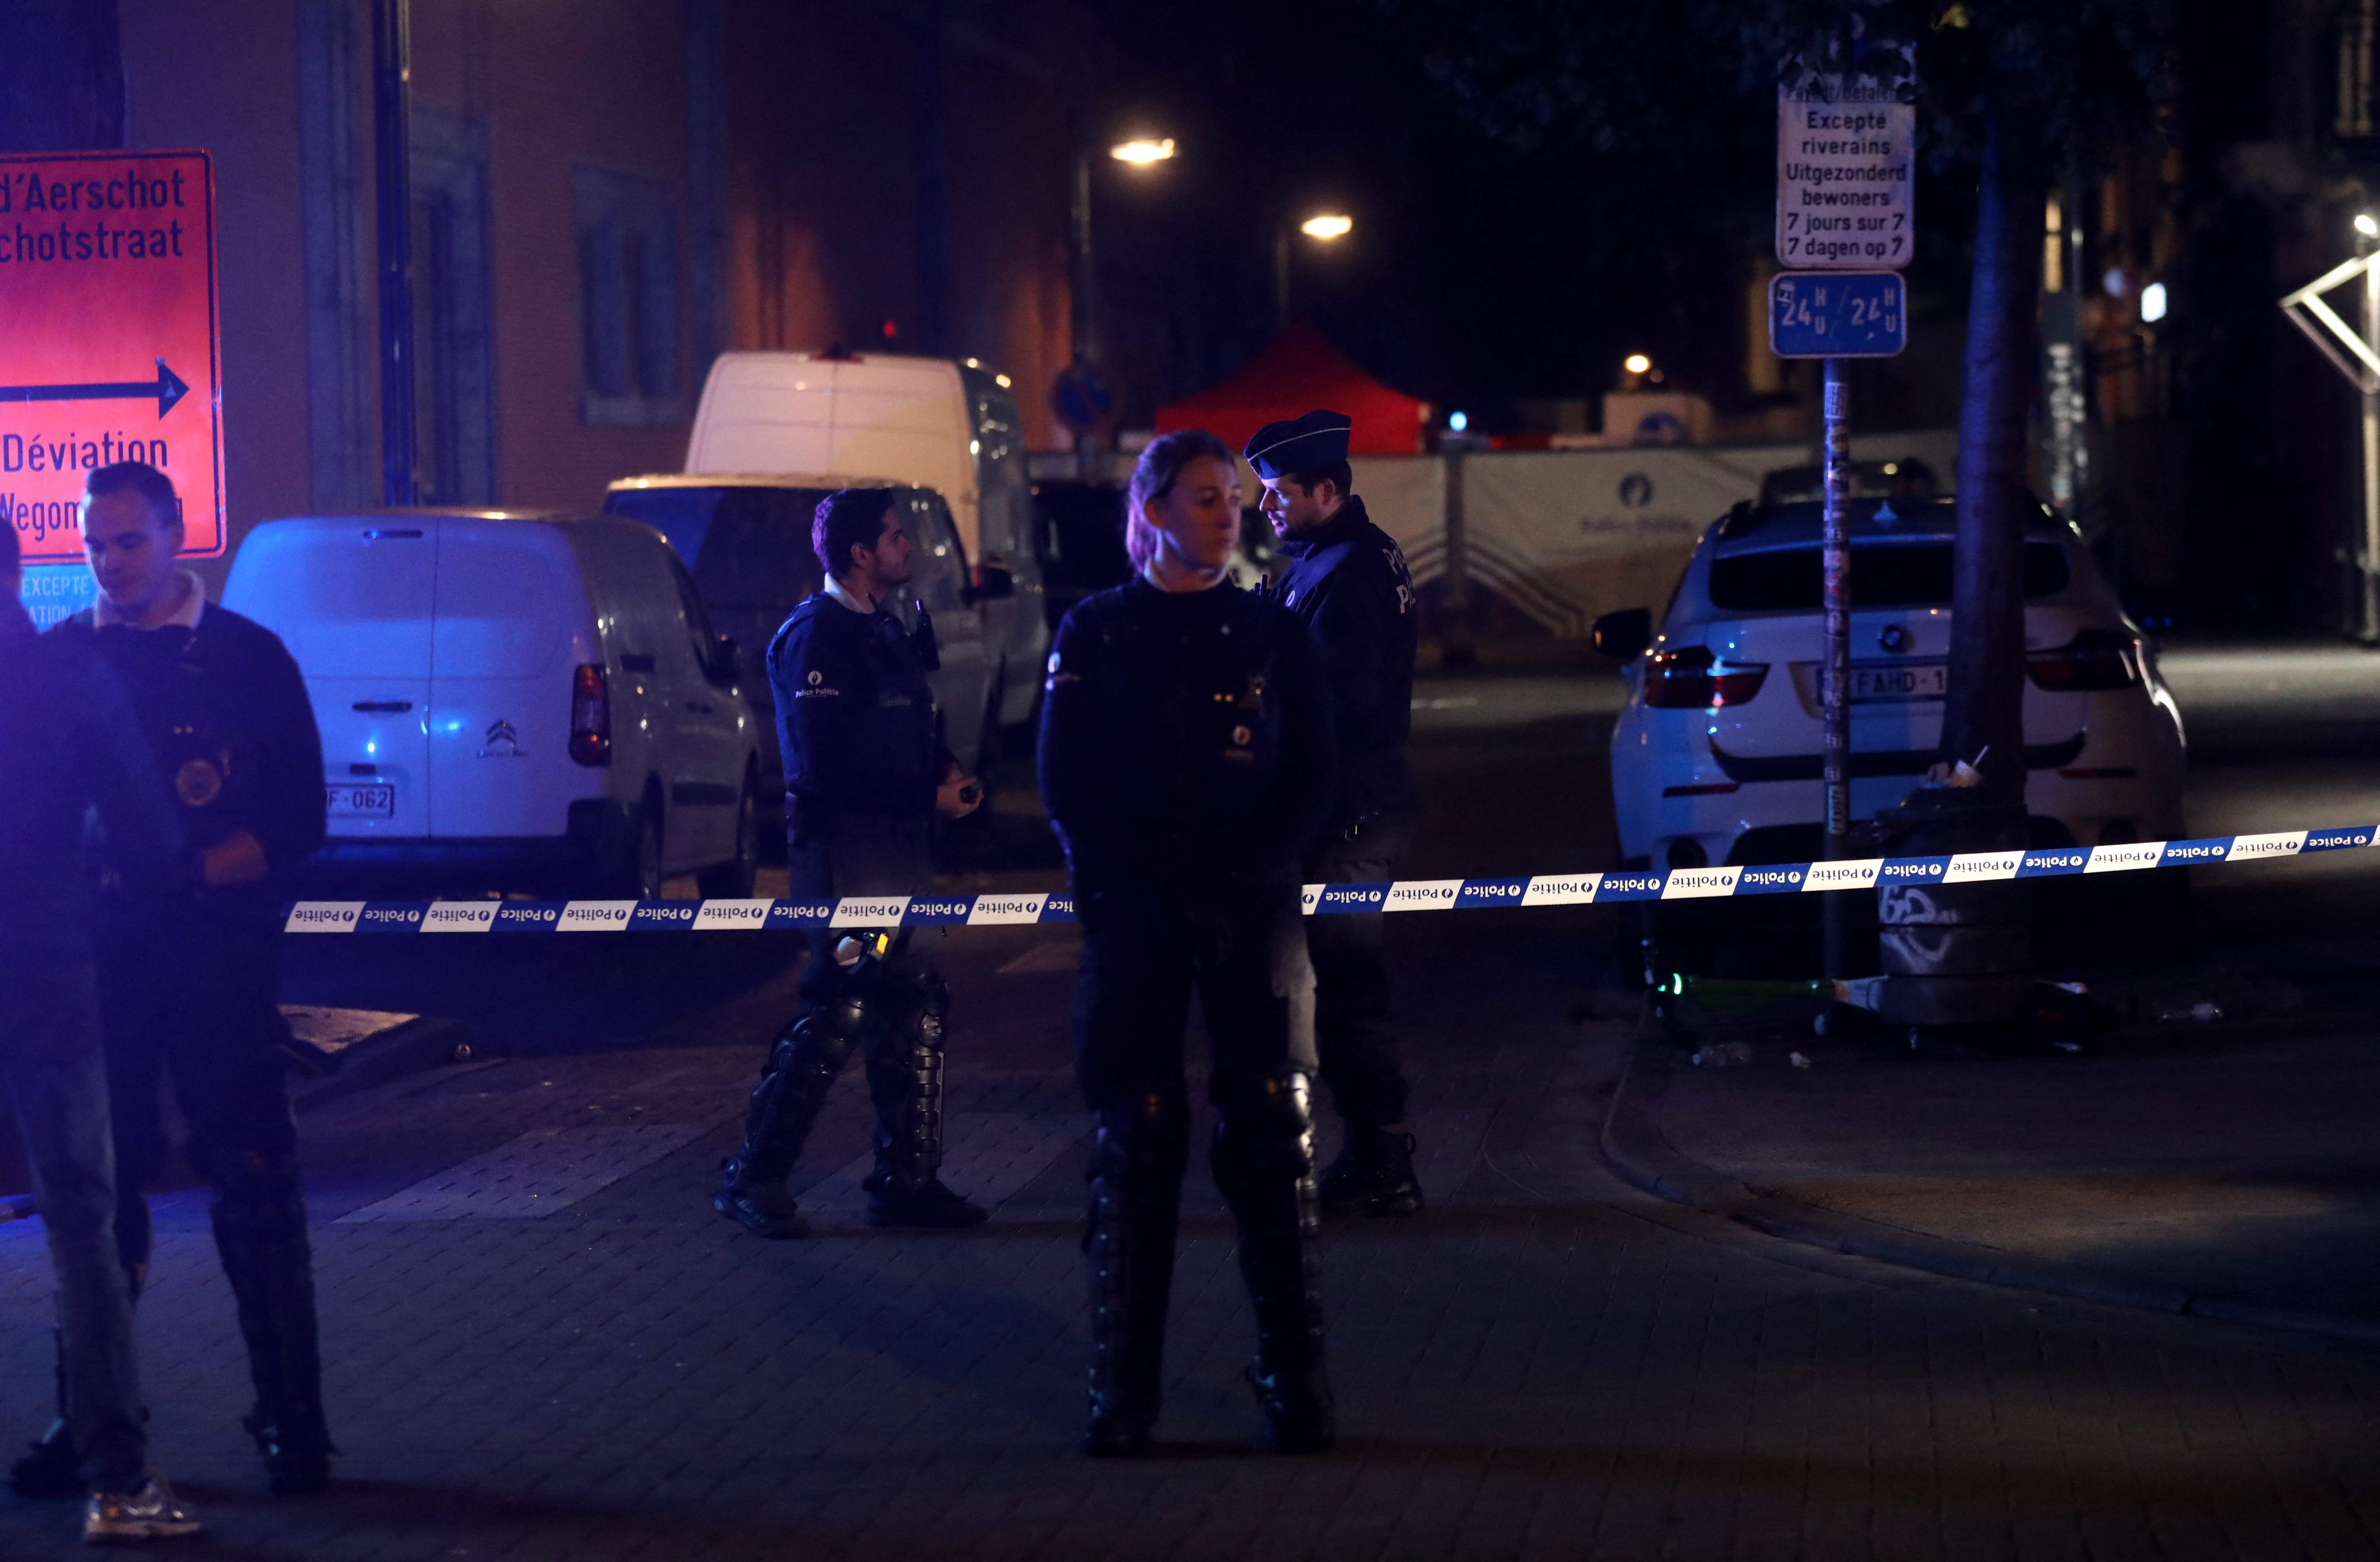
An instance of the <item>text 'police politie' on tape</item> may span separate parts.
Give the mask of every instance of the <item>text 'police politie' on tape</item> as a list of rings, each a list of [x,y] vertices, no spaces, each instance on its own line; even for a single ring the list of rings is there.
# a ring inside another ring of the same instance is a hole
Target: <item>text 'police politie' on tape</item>
[[[1880,858],[1803,863],[1501,878],[1426,880],[1304,885],[1302,900],[1306,915],[1545,907],[1872,889],[1894,883],[1966,883],[2079,875],[2220,863],[2251,862],[2370,847],[2380,835],[2380,824],[2170,841],[1941,856]],[[1022,925],[1075,921],[1075,900],[1065,894],[847,897],[838,899],[299,901],[286,909],[286,931],[306,934],[528,934],[750,931],[851,927]]]

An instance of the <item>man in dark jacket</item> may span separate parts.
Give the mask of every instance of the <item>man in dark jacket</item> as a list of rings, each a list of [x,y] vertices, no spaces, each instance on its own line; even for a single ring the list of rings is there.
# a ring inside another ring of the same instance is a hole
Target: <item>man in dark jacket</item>
[[[152,1248],[144,1189],[163,1173],[169,1152],[161,1095],[168,1075],[188,1129],[188,1159],[212,1190],[212,1229],[250,1360],[257,1403],[246,1421],[277,1494],[322,1490],[334,1455],[322,1404],[314,1287],[294,1119],[285,1088],[292,1037],[277,1007],[285,875],[318,849],[325,836],[325,796],[320,738],[298,666],[271,630],[207,602],[202,583],[175,562],[184,538],[178,501],[168,478],[141,462],[98,467],[87,476],[82,534],[100,598],[51,635],[103,657],[125,687],[155,760],[154,786],[174,807],[199,864],[187,892],[166,897],[123,895],[103,907],[99,977],[119,1178],[118,1239],[137,1297]],[[19,1492],[39,1492],[74,1451],[44,1440],[11,1471]]]
[[[15,528],[0,518],[0,946],[9,957],[0,985],[0,1064],[26,1148],[58,1287],[62,1440],[87,1461],[93,1495],[85,1520],[88,1540],[133,1539],[191,1532],[199,1523],[149,1469],[130,1289],[117,1249],[115,1173],[93,958],[91,845],[102,848],[106,869],[134,893],[155,896],[174,882],[181,844],[172,811],[154,783],[153,763],[121,686],[89,645],[39,635],[18,599],[22,579]],[[86,817],[94,811],[103,840],[85,842]],[[70,1492],[81,1490],[81,1473],[70,1462],[64,1470]]]
[[[1273,589],[1275,599],[1305,622],[1320,653],[1338,734],[1339,784],[1332,812],[1306,870],[1309,882],[1354,883],[1390,881],[1413,836],[1419,802],[1406,758],[1418,621],[1417,602],[1406,561],[1395,542],[1372,522],[1352,488],[1347,416],[1320,409],[1259,430],[1243,453],[1265,486],[1261,504],[1291,564]],[[1318,986],[1316,1029],[1321,1073],[1348,1132],[1343,1151],[1320,1180],[1324,1215],[1413,1215],[1423,1206],[1405,1117],[1407,1088],[1392,1031],[1381,914],[1315,916],[1308,932]]]
[[[900,897],[932,892],[931,819],[961,819],[978,806],[979,787],[940,743],[928,672],[938,665],[929,620],[912,632],[889,609],[910,575],[911,544],[892,491],[862,488],[831,494],[817,509],[811,540],[829,583],[795,608],[767,651],[786,783],[791,894],[829,903],[851,897]],[[830,1087],[855,1047],[862,1048],[877,1117],[875,1170],[868,1180],[871,1225],[949,1228],[980,1224],[988,1213],[941,1184],[942,1070],[948,995],[932,958],[940,929],[814,928],[800,1013],[777,1037],[749,1105],[746,1140],[723,1165],[713,1208],[763,1238],[795,1238],[808,1231],[785,1185]]]

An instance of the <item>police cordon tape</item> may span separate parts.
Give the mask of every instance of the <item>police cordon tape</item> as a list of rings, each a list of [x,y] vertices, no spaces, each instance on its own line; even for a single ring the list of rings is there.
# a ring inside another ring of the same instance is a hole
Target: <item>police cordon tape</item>
[[[1303,907],[1307,915],[1562,906],[1871,889],[1890,883],[1966,883],[2080,875],[2227,862],[2255,861],[2369,847],[2380,836],[2380,824],[2183,840],[1986,853],[1849,860],[1808,863],[1501,878],[1427,880],[1304,885]],[[1037,894],[844,897],[838,900],[783,899],[621,900],[299,901],[287,908],[285,928],[292,934],[509,934],[747,931],[918,925],[1017,925],[1075,921],[1070,895]]]

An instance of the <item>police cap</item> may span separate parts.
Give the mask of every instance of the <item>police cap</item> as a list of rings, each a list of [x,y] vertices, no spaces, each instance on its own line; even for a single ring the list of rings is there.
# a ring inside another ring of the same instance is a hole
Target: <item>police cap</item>
[[[1327,467],[1348,460],[1352,419],[1342,413],[1318,409],[1294,420],[1271,422],[1257,431],[1245,446],[1244,457],[1260,479],[1275,480],[1295,473]]]

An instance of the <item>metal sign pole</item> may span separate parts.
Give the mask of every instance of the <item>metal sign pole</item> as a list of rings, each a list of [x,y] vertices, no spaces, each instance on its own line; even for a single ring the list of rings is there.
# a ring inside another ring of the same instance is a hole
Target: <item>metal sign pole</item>
[[[1823,421],[1824,452],[1823,566],[1823,780],[1825,791],[1824,857],[1830,861],[1843,858],[1850,824],[1850,741],[1849,720],[1851,574],[1848,547],[1847,506],[1851,475],[1848,439],[1850,389],[1844,359],[1830,357],[1824,360]],[[1829,896],[1823,908],[1824,976],[1838,980],[1844,978],[1844,898]]]
[[[2362,387],[2362,518],[2359,640],[2367,646],[2380,643],[2380,386],[2367,381]],[[2380,357],[2380,268],[2367,267],[2363,275],[2362,330],[2365,346]]]

